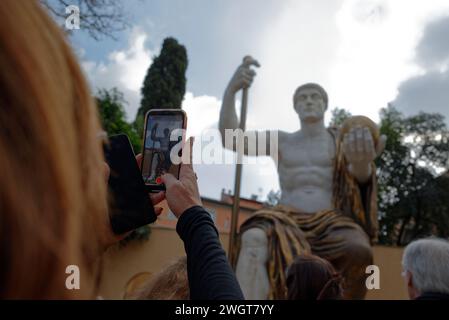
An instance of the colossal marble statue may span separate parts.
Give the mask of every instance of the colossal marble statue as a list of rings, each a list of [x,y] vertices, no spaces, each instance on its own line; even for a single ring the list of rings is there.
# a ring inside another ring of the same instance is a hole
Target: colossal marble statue
[[[297,254],[313,253],[329,260],[344,277],[344,296],[351,299],[363,299],[366,293],[366,267],[374,262],[370,243],[376,240],[377,228],[376,178],[373,161],[383,150],[386,140],[384,136],[373,136],[372,127],[361,125],[353,126],[344,133],[335,128],[326,128],[324,124],[324,114],[328,107],[328,95],[320,85],[310,83],[298,87],[293,96],[293,107],[299,117],[300,130],[292,133],[277,130],[278,170],[281,193],[280,205],[258,211],[241,226],[238,244],[237,278],[247,299],[282,299],[286,297],[285,277],[286,269]],[[241,89],[250,86],[255,75],[252,65],[259,66],[256,60],[248,59],[235,72],[225,92],[220,114],[219,127],[223,138],[225,129],[237,129],[239,125],[235,109],[235,95]],[[252,155],[247,145],[245,140],[245,154]],[[254,135],[274,133],[259,131]],[[268,137],[265,150],[270,150]],[[273,106],[274,113],[279,106]]]

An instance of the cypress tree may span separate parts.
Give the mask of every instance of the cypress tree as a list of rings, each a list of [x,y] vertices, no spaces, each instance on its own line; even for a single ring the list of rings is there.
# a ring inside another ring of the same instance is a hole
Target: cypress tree
[[[148,110],[156,108],[163,108],[180,109],[185,92],[186,86],[186,78],[185,73],[188,65],[187,52],[185,47],[179,43],[176,39],[169,37],[164,40],[160,54],[154,60],[147,73],[141,90],[142,96],[141,104],[137,114],[136,120],[140,117],[142,118]]]

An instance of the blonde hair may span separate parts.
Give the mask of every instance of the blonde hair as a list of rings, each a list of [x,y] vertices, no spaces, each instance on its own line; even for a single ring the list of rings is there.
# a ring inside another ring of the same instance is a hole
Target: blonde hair
[[[134,294],[130,296],[131,299],[146,300],[188,300],[190,296],[190,291],[188,282],[187,267],[187,261],[186,257],[181,257],[174,261],[163,269],[162,271],[155,275]]]
[[[2,173],[0,187],[0,298],[94,298],[94,261],[99,251],[99,228],[107,217],[106,186],[103,173],[103,158],[100,141],[96,137],[100,129],[96,108],[80,68],[62,32],[42,9],[37,1],[1,0],[0,5],[0,101],[0,168]],[[68,276],[65,272],[68,265],[76,265],[80,268],[81,290],[67,290],[65,283]]]

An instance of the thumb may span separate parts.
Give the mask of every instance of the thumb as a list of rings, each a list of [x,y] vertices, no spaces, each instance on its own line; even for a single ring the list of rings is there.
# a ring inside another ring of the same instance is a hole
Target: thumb
[[[170,189],[173,185],[179,182],[172,174],[168,173],[161,175],[161,178],[166,187],[166,189]]]
[[[137,164],[138,164],[139,169],[141,169],[142,161],[143,157],[142,153],[139,153],[139,154],[135,156]]]
[[[248,55],[243,58],[243,63],[241,64],[245,67],[250,67],[252,65],[257,67],[261,67],[260,66],[259,62],[252,57]]]
[[[158,216],[163,212],[163,208],[159,207],[154,207],[155,212],[156,216]]]

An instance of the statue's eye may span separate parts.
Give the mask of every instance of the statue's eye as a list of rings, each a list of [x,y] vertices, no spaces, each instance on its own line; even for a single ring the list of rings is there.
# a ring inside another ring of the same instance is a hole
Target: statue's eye
[[[298,98],[298,100],[303,101],[307,100],[306,99],[306,95],[300,95]]]
[[[315,93],[312,95],[312,99],[315,100],[317,100],[321,98],[321,96],[319,94]]]

